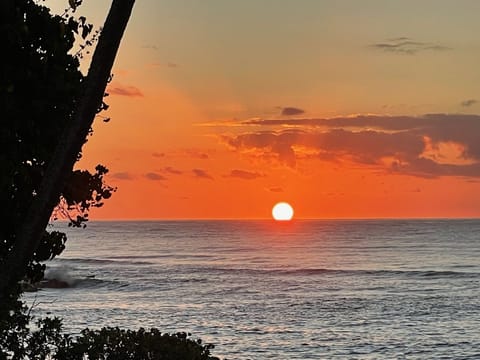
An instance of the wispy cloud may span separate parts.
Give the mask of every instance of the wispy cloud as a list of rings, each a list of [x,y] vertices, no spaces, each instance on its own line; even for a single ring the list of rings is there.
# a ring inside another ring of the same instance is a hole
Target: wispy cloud
[[[115,172],[117,173],[112,173],[110,176],[115,179],[122,180],[131,180],[135,178],[128,172]]]
[[[264,176],[263,174],[256,172],[247,171],[238,169],[233,169],[228,176],[229,177],[238,178],[246,180],[253,180]]]
[[[107,90],[108,93],[111,94],[122,96],[133,97],[142,97],[144,96],[140,89],[134,86],[130,86],[118,84],[114,84],[110,86],[109,86]]]
[[[172,69],[178,68],[180,66],[177,63],[169,61],[170,62],[155,62],[147,64],[146,66],[153,68],[159,68],[166,67]]]
[[[222,137],[232,149],[268,159],[274,159],[294,169],[300,159],[313,158],[325,161],[342,162],[352,162],[387,171],[423,177],[450,176],[480,177],[480,115],[444,114],[428,114],[423,116],[389,116],[371,115],[325,119],[276,119],[248,121],[249,124],[272,127],[279,126],[275,129],[252,132]],[[298,126],[288,129],[283,128],[285,124]]]
[[[470,107],[478,103],[478,100],[474,99],[468,99],[466,100],[461,102],[461,106],[464,107]]]
[[[283,188],[279,187],[272,187],[268,188],[268,191],[277,193],[279,192],[283,192]]]
[[[200,169],[193,169],[192,171],[195,177],[202,179],[207,179],[212,180],[215,179],[204,170]]]
[[[406,37],[400,37],[388,39],[383,42],[375,43],[370,45],[371,48],[377,49],[386,52],[412,55],[416,54],[420,52],[429,51],[440,51],[451,50],[451,48],[437,43],[426,42],[416,41],[410,38]]]
[[[158,50],[158,47],[156,45],[150,44],[146,44],[141,47],[145,49]]]
[[[163,169],[163,170],[168,173],[176,175],[180,175],[183,174],[183,171],[181,171],[169,166],[168,166]]]
[[[200,150],[194,149],[189,149],[185,151],[188,156],[192,158],[203,159],[209,159],[209,154]]]
[[[291,116],[304,114],[305,112],[304,110],[299,108],[293,107],[284,107],[283,109],[282,107],[281,115],[286,116]]]
[[[145,174],[145,178],[146,178],[153,181],[160,181],[167,180],[167,178],[160,174],[154,172],[150,172]]]

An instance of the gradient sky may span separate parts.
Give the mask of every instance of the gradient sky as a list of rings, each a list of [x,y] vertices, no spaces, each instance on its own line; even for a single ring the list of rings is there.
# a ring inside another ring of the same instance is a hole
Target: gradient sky
[[[107,181],[119,189],[105,206],[94,213],[93,218],[136,219],[173,218],[267,218],[276,201],[290,201],[298,218],[469,217],[480,217],[480,114],[480,0],[441,1],[343,0],[204,0],[138,0],[114,67],[114,80],[108,87],[110,111],[103,114],[113,119],[107,123],[97,120],[94,134],[85,147],[80,167],[93,168],[98,162],[107,165],[111,171]],[[79,12],[96,24],[103,24],[110,0],[85,0]]]

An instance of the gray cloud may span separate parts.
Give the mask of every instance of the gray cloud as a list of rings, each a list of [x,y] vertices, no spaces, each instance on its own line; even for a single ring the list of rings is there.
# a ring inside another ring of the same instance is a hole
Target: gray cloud
[[[242,170],[237,169],[233,169],[228,176],[228,177],[241,178],[239,179],[249,180],[253,180],[260,177],[263,177],[264,175],[257,172],[253,172]]]
[[[415,41],[407,37],[400,37],[396,38],[388,39],[386,41],[373,44],[370,45],[371,48],[377,49],[385,52],[389,52],[393,53],[413,55],[425,51],[439,51],[452,50],[449,47],[434,43]]]
[[[152,172],[148,172],[150,173],[145,174],[145,177],[150,180],[157,181],[167,180],[167,178],[159,174]]]
[[[282,107],[281,115],[286,116],[291,116],[304,114],[305,112],[304,110],[294,107],[284,107],[283,109]]]
[[[206,172],[205,170],[199,169],[193,169],[192,171],[195,177],[203,179],[208,179],[213,180],[213,177]]]
[[[475,177],[480,176],[480,115],[446,114],[428,114],[419,117],[409,116],[379,116],[373,115],[324,119],[273,119],[248,121],[243,124],[271,127],[276,126],[282,130],[275,130],[250,132],[234,136],[225,136],[224,141],[231,147],[238,150],[256,150],[257,154],[266,158],[273,158],[290,167],[295,167],[298,159],[302,157],[314,157],[327,161],[342,161],[346,160],[383,169],[387,171],[425,177],[446,176],[460,176]],[[456,149],[456,160],[447,160],[440,150],[441,144],[446,144]],[[285,130],[283,125],[291,125],[296,127]],[[302,153],[302,149],[309,150]],[[429,150],[430,154],[424,155]]]
[[[466,100],[461,102],[461,106],[465,107],[469,107],[474,105],[478,103],[478,100],[474,99],[468,99]]]

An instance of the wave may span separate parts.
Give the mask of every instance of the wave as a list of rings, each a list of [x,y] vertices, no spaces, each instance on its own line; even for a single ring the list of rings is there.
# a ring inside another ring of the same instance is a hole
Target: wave
[[[134,259],[132,256],[132,260],[127,260],[122,258],[67,258],[63,258],[55,258],[54,262],[69,263],[76,263],[95,264],[104,265],[108,264],[129,265],[150,265],[153,263],[148,261],[143,261],[133,260]],[[137,258],[142,258],[141,256]]]
[[[79,263],[105,265],[109,264],[128,265],[149,265],[157,263],[155,260],[162,259],[215,259],[217,256],[202,254],[165,254],[159,255],[141,255],[137,256],[127,255],[110,256],[103,258],[64,258],[60,257],[55,259],[54,262],[59,262],[67,264],[70,263],[81,264]]]
[[[63,289],[70,289],[79,288],[92,289],[105,288],[109,290],[114,290],[128,287],[130,286],[127,282],[112,280],[106,280],[94,278],[93,276],[79,278],[81,277],[69,277],[66,282],[65,277],[52,277],[46,278],[37,284],[38,288],[43,290],[52,288]]]
[[[430,279],[435,278],[473,278],[480,277],[480,272],[447,271],[443,270],[390,270],[382,269],[378,270],[360,269],[339,269],[319,268],[281,269],[262,269],[240,268],[212,267],[193,268],[192,270],[200,272],[212,272],[244,274],[267,274],[274,275],[297,276],[318,276],[322,275],[349,276],[365,276],[388,277],[394,276],[397,277],[410,277]]]
[[[95,275],[90,274],[90,275],[79,274],[74,271],[68,266],[56,266],[46,268],[44,279],[38,285],[39,288],[93,288],[108,287],[109,289],[120,288],[128,286],[127,282],[119,280],[105,280],[96,278]]]

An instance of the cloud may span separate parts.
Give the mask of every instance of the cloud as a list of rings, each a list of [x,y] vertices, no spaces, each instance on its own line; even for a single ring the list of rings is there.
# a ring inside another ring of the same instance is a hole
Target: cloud
[[[141,47],[145,49],[158,50],[158,47],[155,45],[150,44],[146,44]]]
[[[164,168],[164,171],[168,173],[176,175],[180,175],[184,173],[183,172],[174,168],[173,168],[169,166],[168,166]]]
[[[150,173],[145,174],[145,178],[146,178],[150,180],[156,181],[160,181],[167,180],[167,178],[159,174],[152,172],[148,172]]]
[[[165,153],[161,153],[156,152],[152,153],[152,156],[155,157],[160,158],[165,157]]]
[[[228,177],[241,178],[239,179],[249,180],[253,180],[260,177],[263,177],[264,175],[257,172],[253,172],[242,170],[237,169],[233,169],[228,176]]]
[[[209,155],[206,153],[198,150],[192,149],[188,149],[190,150],[186,150],[186,154],[190,157],[200,159],[209,159]]]
[[[165,62],[155,62],[147,64],[146,66],[154,68],[166,67],[172,69],[178,68],[179,66],[179,64],[172,62],[168,61],[170,62],[163,63]]]
[[[350,117],[297,119],[281,119],[251,120],[245,123],[270,128],[278,125],[278,129],[250,132],[232,136],[224,136],[223,139],[230,148],[269,160],[274,159],[287,166],[295,168],[299,159],[310,158],[339,163],[351,162],[390,172],[426,177],[453,176],[480,177],[480,116],[460,114],[428,114],[421,116],[397,116],[363,115]],[[297,125],[292,128],[285,129],[283,125]]]
[[[416,54],[420,52],[429,51],[439,51],[452,50],[449,47],[434,43],[415,41],[407,37],[399,37],[397,38],[387,39],[386,41],[378,43],[372,44],[371,43],[370,47],[376,49],[386,52],[412,55]]]
[[[277,192],[275,193],[282,192],[283,192],[283,188],[279,187],[272,187],[268,188],[268,191],[273,192]]]
[[[107,91],[110,95],[111,94],[122,96],[133,97],[141,97],[145,96],[143,94],[137,87],[124,85],[116,84],[118,85],[112,85],[108,87]]]
[[[478,100],[474,99],[468,99],[466,100],[461,102],[461,106],[465,107],[469,107],[474,105],[478,103]]]
[[[112,178],[120,180],[131,180],[134,178],[130,173],[126,172],[118,172],[110,175]]]
[[[206,172],[205,170],[199,169],[193,169],[192,171],[195,177],[203,179],[208,179],[213,180],[213,177]]]
[[[283,109],[282,107],[281,115],[285,116],[289,116],[300,115],[305,113],[305,111],[301,109],[293,107],[284,107]]]

